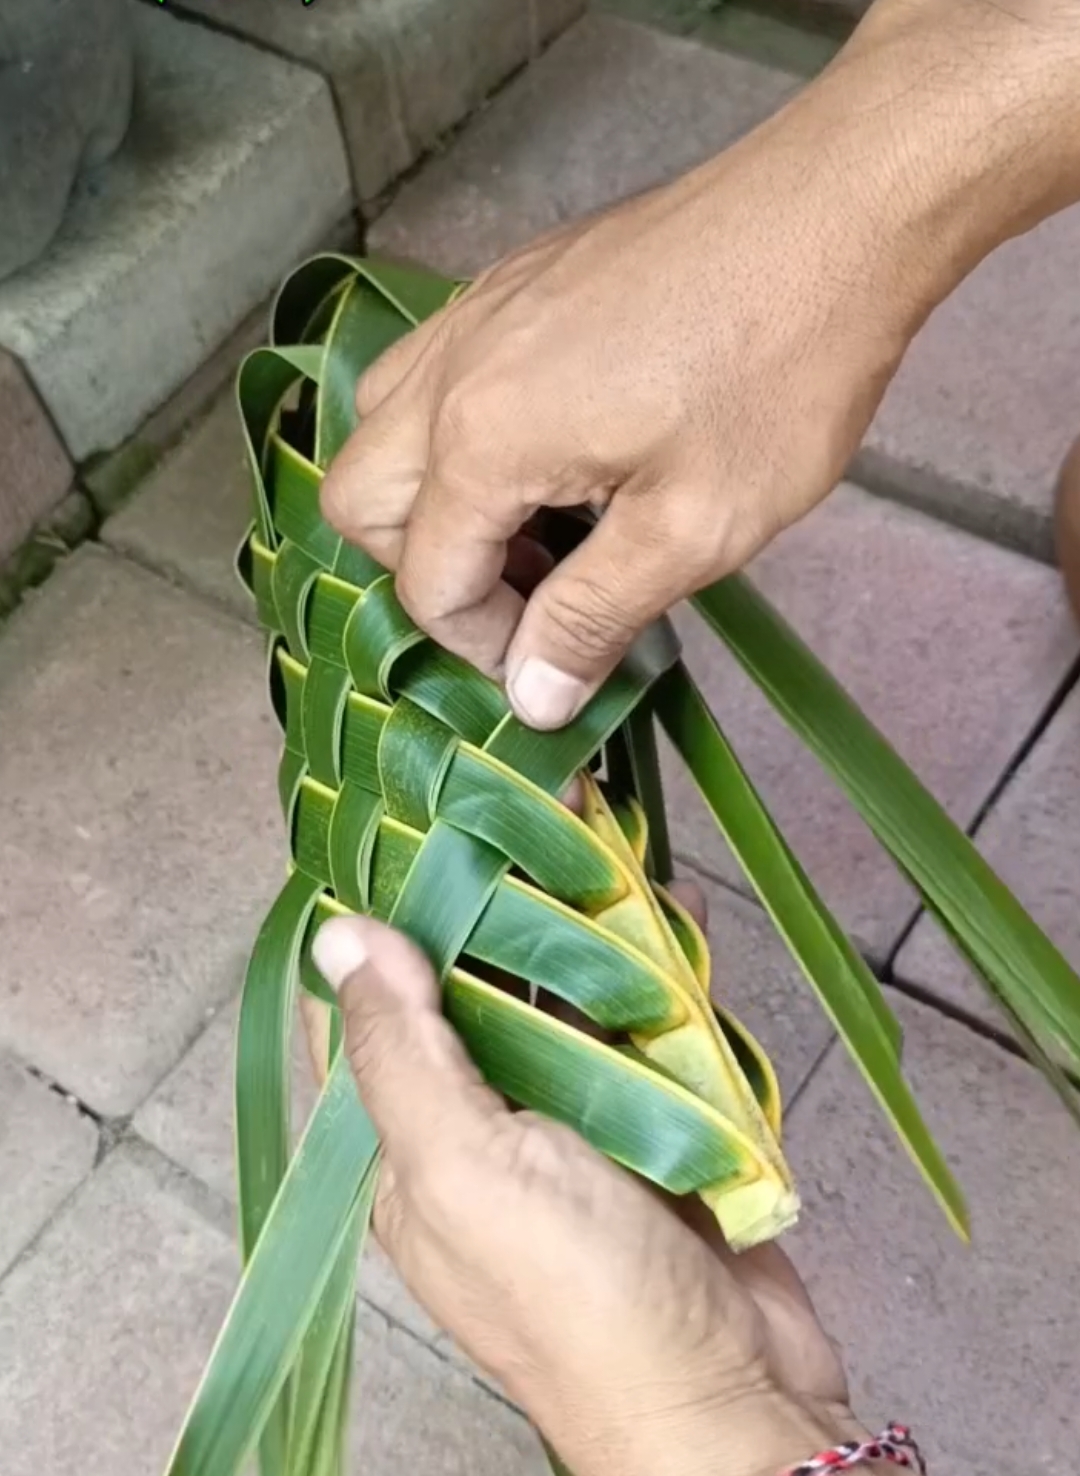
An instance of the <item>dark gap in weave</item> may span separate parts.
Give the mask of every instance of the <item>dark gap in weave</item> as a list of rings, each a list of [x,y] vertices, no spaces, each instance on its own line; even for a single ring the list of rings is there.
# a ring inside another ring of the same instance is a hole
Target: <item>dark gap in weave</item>
[[[282,439],[310,461],[314,460],[316,412],[316,386],[306,379],[289,391],[280,407],[279,430]]]
[[[466,949],[459,960],[467,972],[507,994],[522,1001],[529,1001],[535,990],[535,1007],[583,1034],[615,1046],[630,1046],[629,1036],[623,1032],[604,1031],[583,1011],[563,999],[551,990],[533,985],[526,979],[513,975],[471,955]]]
[[[287,691],[284,677],[278,657],[280,649],[285,646],[284,640],[280,637],[273,643],[269,660],[269,690],[272,707],[283,732],[286,728],[287,714]]]
[[[529,985],[526,981],[472,955],[466,949],[460,957],[459,961],[462,967],[473,976],[515,998],[524,999],[529,998]]]

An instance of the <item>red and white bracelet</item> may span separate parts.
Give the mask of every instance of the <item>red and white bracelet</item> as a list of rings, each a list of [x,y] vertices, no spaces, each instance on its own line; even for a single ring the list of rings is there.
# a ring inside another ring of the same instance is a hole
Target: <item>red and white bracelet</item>
[[[826,1476],[830,1473],[844,1472],[871,1461],[884,1461],[915,1472],[920,1476],[927,1476],[927,1466],[908,1427],[893,1423],[874,1439],[863,1442],[856,1441],[846,1442],[785,1470],[779,1476]]]

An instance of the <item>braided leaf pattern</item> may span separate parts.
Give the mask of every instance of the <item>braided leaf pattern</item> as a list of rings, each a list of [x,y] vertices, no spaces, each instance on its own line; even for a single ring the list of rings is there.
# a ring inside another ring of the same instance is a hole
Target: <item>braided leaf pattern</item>
[[[515,720],[498,687],[423,636],[398,602],[390,574],[324,523],[318,505],[322,473],[355,427],[355,381],[392,342],[449,302],[464,286],[412,267],[326,254],[299,268],[283,286],[273,310],[271,345],[247,356],[237,385],[254,495],[254,519],[237,561],[268,636],[268,685],[284,737],[278,784],[293,865],[255,943],[245,983],[237,1041],[236,1124],[243,1280],[169,1464],[170,1476],[238,1476],[256,1443],[263,1476],[341,1476],[355,1331],[356,1270],[378,1181],[379,1145],[342,1053],[339,1014],[311,961],[311,941],[324,919],[348,911],[386,918],[422,946],[443,982],[445,1010],[486,1078],[511,1099],[571,1125],[604,1154],[675,1194],[700,1194],[736,1249],[775,1236],[795,1218],[799,1202],[781,1149],[782,1111],[774,1070],[759,1045],[737,1020],[711,1003],[708,944],[666,887],[671,867],[653,727],[657,719],[686,763],[745,874],[893,1126],[956,1229],[966,1235],[964,1200],[901,1075],[901,1030],[875,978],[823,904],[759,798],[681,661],[672,628],[663,620],[646,633],[577,720],[560,733],[533,733]],[[1080,1070],[1080,982],[923,787],[765,601],[741,578],[729,578],[697,597],[698,610],[841,785],[1023,1034],[1032,1057],[1075,1107],[1058,1062]],[[288,1086],[295,1003],[302,988],[331,1008],[326,1085],[298,1148],[293,1149]],[[558,801],[576,777],[585,799],[579,816]],[[553,531],[570,547],[583,529],[569,516]],[[572,1008],[552,1014],[538,1003],[553,998]]]

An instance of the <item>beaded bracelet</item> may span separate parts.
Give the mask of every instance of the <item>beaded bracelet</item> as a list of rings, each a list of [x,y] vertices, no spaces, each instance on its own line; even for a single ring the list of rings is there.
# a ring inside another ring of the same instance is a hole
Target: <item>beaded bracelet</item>
[[[839,1445],[785,1471],[779,1476],[826,1476],[830,1473],[843,1472],[870,1461],[883,1460],[915,1472],[920,1476],[927,1476],[927,1466],[907,1426],[892,1423],[874,1439],[865,1442],[853,1441]]]

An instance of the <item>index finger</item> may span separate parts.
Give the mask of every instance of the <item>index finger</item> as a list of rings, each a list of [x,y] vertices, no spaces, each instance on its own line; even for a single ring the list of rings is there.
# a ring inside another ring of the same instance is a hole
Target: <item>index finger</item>
[[[320,491],[320,507],[323,516],[344,539],[361,547],[386,568],[397,569],[408,519],[427,466],[430,447],[431,389],[424,351],[412,358],[403,377],[397,380],[400,359],[381,371],[381,359],[361,382],[356,395],[375,406],[361,420],[324,474]],[[394,377],[393,388],[386,387]]]
[[[510,542],[526,522],[534,509],[511,483],[489,489],[480,464],[458,460],[456,470],[437,457],[429,465],[411,508],[399,557],[397,588],[399,599],[419,626],[439,643],[490,676],[502,679],[506,652],[525,606],[525,599],[504,580]]]

